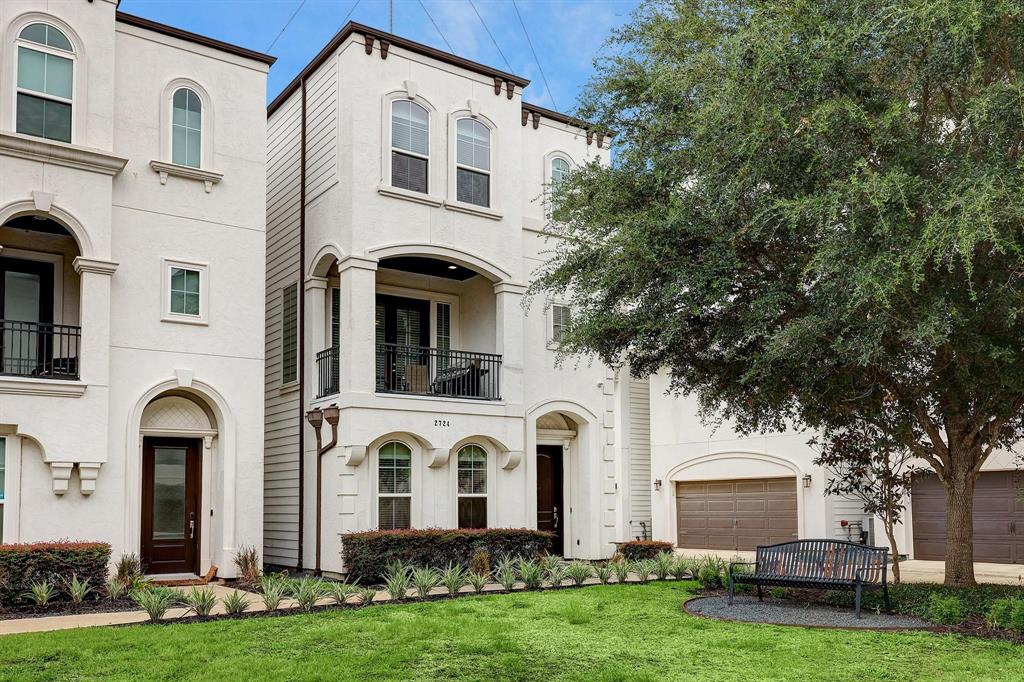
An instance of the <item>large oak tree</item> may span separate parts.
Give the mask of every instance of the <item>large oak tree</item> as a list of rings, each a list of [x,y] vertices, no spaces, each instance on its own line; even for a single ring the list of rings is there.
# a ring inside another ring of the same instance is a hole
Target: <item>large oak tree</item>
[[[555,190],[551,261],[535,274],[534,291],[557,291],[571,298],[575,315],[562,344],[568,352],[593,352],[609,363],[627,361],[636,375],[667,369],[676,390],[695,393],[707,415],[732,418],[744,432],[808,427],[833,433],[874,423],[936,471],[947,493],[947,584],[973,583],[972,496],[980,468],[994,450],[1009,447],[1021,437],[1024,400],[1024,160],[1024,17],[1019,1],[999,0],[681,0],[643,5],[626,27],[613,35],[580,107],[580,116],[616,133],[614,163],[581,167]]]

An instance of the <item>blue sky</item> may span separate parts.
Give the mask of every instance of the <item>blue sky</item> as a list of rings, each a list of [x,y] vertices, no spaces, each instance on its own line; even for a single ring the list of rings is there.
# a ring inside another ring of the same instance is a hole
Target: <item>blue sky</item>
[[[548,93],[511,0],[472,0],[508,61],[507,65],[467,0],[421,0],[394,0],[394,33],[532,80],[524,95],[526,101],[570,113],[590,74],[593,57],[598,53],[611,29],[625,23],[638,0],[515,0],[552,91]],[[389,6],[387,0],[340,0],[307,0],[271,49],[270,45],[303,0],[121,0],[120,10],[256,50],[268,51],[279,59],[269,73],[268,100],[272,99],[335,34],[351,10],[350,19],[385,30],[389,29]],[[424,11],[424,6],[453,49],[449,49]]]

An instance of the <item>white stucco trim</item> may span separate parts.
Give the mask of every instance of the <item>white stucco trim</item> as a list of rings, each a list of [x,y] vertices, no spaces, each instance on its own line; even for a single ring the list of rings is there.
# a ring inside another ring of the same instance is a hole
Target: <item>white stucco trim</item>
[[[4,206],[0,207],[0,225],[5,224],[12,219],[26,215],[44,215],[61,224],[74,238],[79,248],[80,258],[88,259],[101,257],[106,254],[97,254],[94,250],[93,243],[87,230],[74,216],[56,204],[51,204],[48,211],[44,212],[37,209],[35,201],[30,198],[9,203]]]
[[[184,177],[196,177],[188,174],[183,171],[203,171],[217,179],[209,178],[213,182],[218,182],[223,175],[211,171],[214,155],[214,134],[215,130],[214,109],[212,99],[207,89],[193,78],[178,77],[168,82],[161,92],[159,105],[160,145],[160,161],[165,162],[160,166],[171,166],[172,173]],[[175,92],[185,87],[198,95],[202,106],[201,117],[201,164],[200,169],[176,166],[172,161],[172,143],[173,99]],[[162,172],[154,164],[159,162],[151,162],[155,171]],[[172,171],[178,168],[183,169],[179,174]],[[196,179],[208,180],[204,176]]]
[[[428,459],[435,448],[430,442],[421,436],[407,432],[391,432],[373,439],[366,448],[369,461],[370,487],[370,528],[379,530],[379,493],[378,489],[379,477],[378,468],[380,447],[390,442],[399,442],[407,446],[412,454],[411,471],[410,528],[422,528],[424,499],[429,493],[425,488],[425,476],[423,470],[429,466]]]
[[[511,273],[500,266],[474,253],[465,250],[443,245],[418,242],[385,244],[367,249],[367,254],[378,261],[397,256],[419,256],[435,258],[449,261],[466,267],[494,282],[514,279]]]

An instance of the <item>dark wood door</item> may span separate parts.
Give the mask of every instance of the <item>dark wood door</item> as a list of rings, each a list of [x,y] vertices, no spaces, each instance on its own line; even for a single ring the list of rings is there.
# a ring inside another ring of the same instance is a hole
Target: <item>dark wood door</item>
[[[691,549],[755,550],[757,546],[798,539],[796,478],[777,478],[716,481],[677,482],[676,494],[677,508],[677,542],[679,547]]]
[[[54,272],[52,263],[12,258],[0,258],[0,320],[4,321],[0,328],[0,373],[24,376],[33,376],[45,374],[52,363]]]
[[[564,556],[564,523],[567,511],[563,508],[563,450],[561,446],[537,445],[537,519],[539,530],[552,532],[555,536],[550,552],[558,556]]]
[[[199,441],[194,439],[145,438],[143,447],[142,516],[141,558],[145,571],[151,574],[198,573],[198,549],[200,536],[201,464]]]
[[[976,482],[973,502],[974,560],[980,562],[1024,564],[1024,472],[1012,471],[982,472]],[[914,559],[942,561],[945,557],[946,516],[944,488],[935,474],[923,474],[914,478],[912,489],[912,503]]]

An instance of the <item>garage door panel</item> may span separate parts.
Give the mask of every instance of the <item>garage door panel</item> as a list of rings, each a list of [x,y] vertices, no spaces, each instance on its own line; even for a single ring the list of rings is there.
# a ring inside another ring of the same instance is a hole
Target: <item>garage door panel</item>
[[[782,479],[752,479],[746,480],[690,482],[677,484],[676,492],[677,496],[678,543],[680,547],[725,551],[754,549],[759,545],[788,541],[796,537],[797,521],[796,478]]]

